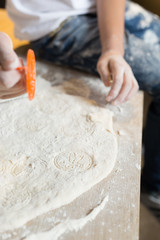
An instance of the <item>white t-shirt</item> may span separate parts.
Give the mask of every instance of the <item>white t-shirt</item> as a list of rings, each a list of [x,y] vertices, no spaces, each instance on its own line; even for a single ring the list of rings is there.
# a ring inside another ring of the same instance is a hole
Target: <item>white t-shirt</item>
[[[15,34],[19,39],[34,40],[38,39],[44,36],[50,32],[57,29],[64,20],[70,16],[79,15],[94,12],[96,12],[96,0],[7,0],[7,10],[10,17],[13,21],[15,25]]]

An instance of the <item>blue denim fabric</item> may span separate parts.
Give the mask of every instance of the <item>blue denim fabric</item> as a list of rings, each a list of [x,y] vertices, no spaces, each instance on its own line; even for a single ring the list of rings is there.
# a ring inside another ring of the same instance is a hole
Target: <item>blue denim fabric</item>
[[[139,84],[141,90],[143,90],[150,94],[153,98],[151,105],[149,108],[147,122],[145,129],[144,139],[145,149],[145,165],[143,171],[143,180],[148,189],[160,192],[160,111],[160,19],[142,8],[138,5],[129,1],[126,3],[125,22],[125,37],[124,35],[125,59],[130,65]],[[101,52],[101,47],[97,22],[97,16],[94,14],[89,14],[87,15],[81,15],[72,17],[67,20],[60,31],[53,36],[49,34],[41,39],[32,42],[32,46],[37,56],[48,61],[58,64],[63,64],[78,69],[96,74],[97,74],[96,65]]]

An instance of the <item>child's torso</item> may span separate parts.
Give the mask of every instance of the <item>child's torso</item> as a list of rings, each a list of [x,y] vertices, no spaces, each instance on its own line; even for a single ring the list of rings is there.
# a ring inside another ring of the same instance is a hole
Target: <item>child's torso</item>
[[[15,24],[15,32],[17,37],[21,39],[35,40],[43,36],[59,27],[60,23],[70,16],[84,14],[96,11],[96,0],[45,0],[47,1],[31,0],[26,1],[22,0],[7,0],[7,7],[8,13],[11,18]]]

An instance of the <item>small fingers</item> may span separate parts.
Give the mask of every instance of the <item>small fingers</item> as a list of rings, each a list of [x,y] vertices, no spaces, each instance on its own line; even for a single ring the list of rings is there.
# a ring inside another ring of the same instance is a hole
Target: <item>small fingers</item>
[[[124,74],[124,79],[122,87],[117,97],[114,99],[113,104],[115,105],[119,103],[122,103],[129,93],[131,91],[132,87],[132,80],[131,82],[132,76],[132,72],[130,72],[130,69],[127,69]]]
[[[106,99],[109,102],[111,102],[116,105],[116,104],[121,103],[128,100],[129,99],[138,91],[138,84],[134,76],[130,67],[125,60],[124,60],[122,56],[114,56],[107,58],[107,57],[103,55],[98,62],[97,66],[97,70],[99,73],[103,82],[104,82],[105,86],[109,86],[112,84],[111,88]]]
[[[134,78],[132,82],[132,87],[130,92],[129,92],[127,96],[124,100],[124,101],[128,101],[130,99],[138,92],[139,88],[139,87],[137,82]]]
[[[108,87],[109,85],[110,87],[109,79],[110,81],[110,75],[106,62],[105,64],[102,62],[101,62],[97,64],[97,71],[99,72],[102,82],[103,80],[104,85]]]
[[[5,88],[11,88],[21,79],[22,75],[19,71],[15,70],[12,70],[8,71],[0,71],[0,81],[4,87]]]
[[[2,32],[0,32],[0,64],[4,70],[8,70],[17,68],[20,65],[19,60],[16,54],[13,49],[12,42],[8,35]]]
[[[117,96],[121,88],[123,83],[123,79],[124,71],[123,67],[120,67],[116,64],[114,64],[110,66],[111,72],[112,72],[113,80],[113,84],[111,88],[110,92],[109,92],[107,97],[106,100],[110,102],[111,101]]]

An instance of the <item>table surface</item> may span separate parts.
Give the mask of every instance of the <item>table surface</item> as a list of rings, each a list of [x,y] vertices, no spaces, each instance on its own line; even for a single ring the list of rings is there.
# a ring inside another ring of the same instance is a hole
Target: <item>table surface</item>
[[[143,93],[138,93],[132,100],[120,106],[115,106],[109,105],[108,108],[114,112],[114,129],[117,135],[118,145],[118,153],[116,165],[109,177],[104,180],[76,199],[71,203],[58,209],[49,212],[32,220],[22,227],[11,232],[9,231],[0,238],[0,240],[14,240],[25,239],[25,236],[29,235],[32,233],[47,231],[55,227],[55,217],[59,222],[63,222],[67,219],[79,219],[83,218],[93,209],[107,196],[109,200],[103,209],[93,221],[89,222],[79,231],[68,231],[60,236],[59,240],[73,240],[75,239],[80,240],[84,239],[89,240],[124,240],[128,239],[133,240],[139,239],[139,207],[140,185],[141,153],[142,118],[143,98]],[[50,81],[53,81],[61,75],[63,71],[64,80],[70,79],[71,77],[82,78],[87,78],[96,81],[96,77],[76,71],[65,68],[61,68],[44,62],[37,62],[37,68],[38,74]],[[99,105],[103,104],[101,96],[99,98]]]
[[[108,178],[104,180],[85,193],[68,205],[56,210],[47,213],[31,221],[21,228],[11,232],[9,231],[2,235],[0,239],[5,240],[14,240],[25,239],[25,235],[35,232],[46,231],[54,227],[54,223],[53,219],[56,218],[63,222],[66,218],[75,219],[80,219],[86,216],[86,213],[97,206],[98,202],[108,195],[109,200],[105,207],[93,221],[88,223],[79,232],[72,231],[62,235],[59,239],[70,240],[75,239],[79,240],[83,239],[90,240],[123,240],[127,239],[134,240],[138,239],[139,231],[139,195],[140,169],[141,165],[140,161],[141,157],[141,143],[142,121],[143,95],[140,93],[130,101],[119,107],[110,106],[111,110],[115,113],[114,122],[114,128],[117,135],[119,152],[118,150],[117,162],[115,168]],[[7,16],[5,10],[0,10],[0,16],[1,22],[0,27],[0,31],[4,31],[9,34],[13,41],[13,46],[15,47],[28,43],[25,41],[19,41],[13,37],[13,25]],[[53,76],[60,73],[61,69],[52,65],[43,63],[38,63],[38,73],[52,82]],[[82,76],[82,73],[65,69],[63,69],[63,73],[66,78]],[[83,77],[93,78],[94,82],[94,77],[83,73]]]

